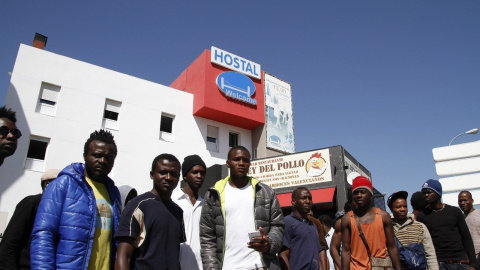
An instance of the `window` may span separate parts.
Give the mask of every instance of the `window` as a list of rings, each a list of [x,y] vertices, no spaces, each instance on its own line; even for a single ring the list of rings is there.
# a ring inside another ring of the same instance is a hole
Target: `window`
[[[239,134],[234,132],[229,132],[229,147],[232,147],[240,145],[238,144]]]
[[[50,84],[43,82],[42,81],[41,87],[40,94],[37,105],[36,112],[47,115],[55,116],[56,103],[57,103],[60,90],[60,88],[61,87]]]
[[[161,115],[160,132],[160,138],[161,140],[173,142],[173,126],[174,116],[172,115],[163,114]]]
[[[48,145],[50,139],[36,136],[31,136],[25,164],[25,169],[43,172],[44,170],[44,162],[46,155]]]
[[[218,127],[207,125],[207,135],[206,139],[207,145],[207,150],[215,152],[218,152]]]
[[[106,99],[103,120],[103,127],[107,129],[118,130],[118,120],[121,104],[122,103],[117,101]]]

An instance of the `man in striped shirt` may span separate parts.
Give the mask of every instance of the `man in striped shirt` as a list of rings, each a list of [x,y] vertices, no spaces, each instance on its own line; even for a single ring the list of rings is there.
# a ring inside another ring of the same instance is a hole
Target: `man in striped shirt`
[[[407,198],[409,194],[405,191],[399,191],[392,194],[388,199],[387,204],[393,215],[393,227],[395,236],[403,246],[416,243],[420,243],[423,245],[427,262],[428,270],[434,270],[439,269],[434,246],[429,232],[423,223],[418,222],[413,219],[413,214],[408,214]],[[401,268],[404,268],[403,264]]]

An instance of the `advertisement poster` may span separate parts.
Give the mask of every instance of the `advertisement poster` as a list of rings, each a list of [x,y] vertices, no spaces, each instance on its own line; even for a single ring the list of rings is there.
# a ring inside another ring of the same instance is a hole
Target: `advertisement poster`
[[[268,185],[273,189],[280,188],[306,185],[323,182],[332,181],[332,177],[329,154],[329,149],[322,149],[320,150],[312,151],[284,156],[252,161],[250,166],[249,175]]]
[[[266,130],[267,140],[267,147],[272,149],[281,151],[287,153],[295,153],[295,146],[293,124],[292,99],[291,96],[291,85],[266,73],[265,74],[264,80],[265,92]]]

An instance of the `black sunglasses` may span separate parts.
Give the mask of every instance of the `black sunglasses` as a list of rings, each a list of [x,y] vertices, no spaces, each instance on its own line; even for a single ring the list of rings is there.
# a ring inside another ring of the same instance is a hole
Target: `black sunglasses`
[[[13,133],[11,134],[17,139],[19,139],[22,135],[21,131],[20,130],[15,128],[16,129],[10,129],[6,126],[1,126],[0,129],[0,134],[2,137],[6,137],[9,133]]]

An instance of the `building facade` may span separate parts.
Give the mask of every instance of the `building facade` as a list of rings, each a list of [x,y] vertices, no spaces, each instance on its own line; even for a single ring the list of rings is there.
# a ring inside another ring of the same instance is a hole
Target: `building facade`
[[[235,69],[235,64],[230,68],[215,63],[210,56],[210,50],[206,50],[168,87],[43,50],[45,44],[41,42],[39,46],[20,45],[6,98],[5,105],[17,112],[17,126],[24,135],[19,139],[16,153],[7,159],[0,170],[0,233],[13,213],[16,204],[25,196],[40,193],[40,175],[48,169],[61,169],[74,162],[83,162],[83,147],[91,132],[105,127],[113,133],[118,149],[118,154],[110,177],[119,185],[127,184],[134,187],[140,192],[150,190],[152,185],[149,175],[152,160],[160,153],[173,153],[181,162],[186,155],[199,154],[209,167],[216,164],[224,164],[230,147],[234,145],[244,145],[258,158],[283,154],[275,149],[267,149],[263,82],[264,74],[259,65],[254,67],[253,62],[222,51],[226,62],[241,61],[244,65],[243,73],[251,71],[253,76],[244,76],[237,80],[231,76]],[[219,85],[216,81],[217,77],[223,77]],[[244,94],[243,88],[249,89],[250,93]],[[244,102],[248,98],[251,103]],[[221,92],[226,89],[229,93]]]
[[[168,86],[148,81],[43,50],[47,39],[40,35],[40,39],[34,41],[34,46],[20,45],[6,98],[5,105],[17,112],[17,126],[24,135],[19,139],[16,153],[5,161],[0,170],[0,233],[2,233],[18,202],[24,197],[41,192],[40,179],[43,172],[49,169],[62,169],[74,162],[83,162],[83,147],[91,132],[102,128],[111,131],[115,137],[118,153],[110,176],[118,185],[131,185],[140,193],[151,190],[152,184],[149,174],[152,161],[159,153],[173,153],[181,162],[186,155],[197,154],[203,158],[208,168],[206,181],[201,190],[201,195],[216,181],[229,174],[225,164],[229,149],[236,145],[243,145],[252,152],[252,164],[250,174],[274,188],[283,208],[290,209],[291,193],[296,186],[306,186],[312,190],[317,211],[325,211],[333,216],[337,210],[342,209],[347,197],[348,182],[347,177],[352,171],[371,178],[371,173],[340,145],[296,154],[293,123],[292,93],[290,84],[263,71],[259,64],[215,47],[204,51]],[[376,191],[379,206],[385,209],[383,196]],[[319,164],[319,170],[313,170]]]

